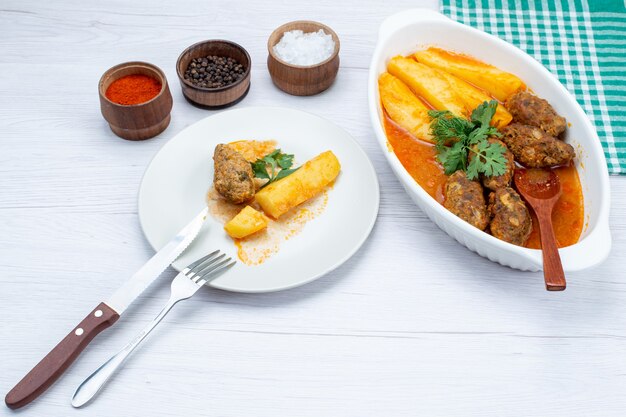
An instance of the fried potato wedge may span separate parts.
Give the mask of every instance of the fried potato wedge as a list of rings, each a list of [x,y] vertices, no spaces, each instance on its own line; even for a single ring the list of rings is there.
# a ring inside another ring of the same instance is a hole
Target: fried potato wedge
[[[383,107],[391,119],[419,139],[435,143],[429,131],[430,117],[428,113],[429,108],[411,91],[409,87],[397,78],[386,72],[380,75],[378,82],[381,100]]]
[[[262,213],[249,206],[247,206],[242,210],[224,226],[225,231],[233,238],[243,238],[259,231],[267,227],[268,223],[268,218]]]
[[[428,66],[406,57],[398,56],[391,59],[387,68],[389,72],[410,87],[415,93],[423,98],[438,110],[448,110],[457,116],[468,117],[468,113],[464,102],[454,91],[448,82],[439,72]]]
[[[465,104],[467,109],[470,113],[483,102],[494,99],[481,90],[461,79],[445,71],[439,71],[442,76],[446,79],[457,94],[461,97]],[[509,124],[513,118],[510,112],[502,105],[498,105],[496,112],[491,121],[491,125],[501,128]]]
[[[414,54],[414,58],[419,62],[434,68],[448,72],[487,91],[496,98],[502,102],[519,90],[526,88],[521,79],[512,74],[501,70],[493,66],[464,55],[449,52],[435,47],[432,47],[425,50],[419,51]]]
[[[299,169],[288,176],[270,184],[256,193],[256,200],[266,214],[276,219],[294,207],[322,192],[324,188],[332,182],[338,176],[341,167],[338,160],[332,151],[326,151],[303,164]]]

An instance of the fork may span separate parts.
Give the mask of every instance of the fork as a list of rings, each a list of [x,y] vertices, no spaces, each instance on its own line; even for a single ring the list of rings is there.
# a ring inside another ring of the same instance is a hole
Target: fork
[[[71,404],[75,407],[80,407],[92,400],[121,366],[128,357],[178,302],[190,298],[204,285],[213,280],[236,263],[229,258],[222,260],[226,255],[217,250],[194,262],[180,272],[172,281],[170,297],[166,305],[150,324],[120,351],[96,370],[79,385],[72,398]]]

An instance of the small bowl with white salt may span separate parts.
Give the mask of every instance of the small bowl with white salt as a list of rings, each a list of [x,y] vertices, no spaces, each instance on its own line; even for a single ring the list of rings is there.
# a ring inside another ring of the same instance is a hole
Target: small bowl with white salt
[[[339,67],[339,52],[340,46],[339,39],[335,32],[327,26],[313,21],[293,21],[285,24],[276,29],[270,36],[268,42],[268,69],[275,85],[282,90],[292,95],[305,96],[317,94],[329,88],[335,80]]]

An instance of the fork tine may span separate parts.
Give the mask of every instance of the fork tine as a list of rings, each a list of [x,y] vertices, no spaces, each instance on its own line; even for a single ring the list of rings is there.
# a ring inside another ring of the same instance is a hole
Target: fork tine
[[[212,259],[208,259],[196,267],[195,266],[194,270],[189,273],[189,278],[191,278],[195,276],[199,273],[204,270],[209,266],[213,265],[213,264],[221,259],[223,259],[226,255],[227,254],[223,253],[221,255],[217,257]]]
[[[202,285],[207,285],[214,280],[220,276],[225,272],[232,267],[237,263],[236,261],[232,261],[232,262],[224,266],[219,269],[212,272],[212,276],[208,277],[207,275]]]
[[[207,282],[216,278],[220,274],[231,267],[236,263],[235,261],[231,262],[232,260],[230,257],[218,263],[213,265],[212,265],[199,272],[197,277],[192,280],[200,285],[203,285]]]
[[[201,258],[189,265],[188,265],[186,269],[191,270],[193,269],[208,259],[212,257],[220,252],[220,250],[217,250]]]
[[[201,278],[205,275],[206,275],[225,264],[231,261],[231,258],[226,258],[228,259],[222,260],[218,263],[213,263],[215,264],[208,265],[202,269],[203,270],[198,271],[197,276]]]
[[[219,270],[213,272],[211,277],[207,277],[203,285],[207,285],[211,282],[217,278],[223,273],[232,267],[237,263],[236,261],[232,261],[232,262],[225,266]]]
[[[207,285],[211,282],[219,277],[225,272],[237,263],[233,261],[225,265],[223,263],[218,267],[214,269],[210,272],[202,276],[201,279],[196,282],[199,285]]]
[[[204,261],[197,265],[192,269],[185,272],[188,278],[191,278],[196,275],[196,274],[207,266],[212,264],[221,259],[225,257],[227,255],[223,253],[216,257],[210,257],[204,260]]]

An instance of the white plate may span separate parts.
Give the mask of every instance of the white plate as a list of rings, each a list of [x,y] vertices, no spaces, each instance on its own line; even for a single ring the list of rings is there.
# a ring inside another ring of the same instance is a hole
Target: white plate
[[[248,266],[240,262],[226,274],[212,282],[212,287],[239,292],[268,292],[292,288],[312,281],[335,269],[351,257],[367,238],[376,220],[379,204],[379,188],[376,173],[366,154],[346,131],[323,118],[297,110],[283,108],[249,107],[222,112],[206,118],[188,127],[165,144],[148,166],[141,183],[138,202],[140,223],[146,238],[155,250],[159,249],[206,205],[206,194],[213,181],[213,152],[216,144],[246,139],[263,140],[275,140],[284,151],[295,154],[298,161],[305,161],[327,150],[332,150],[341,163],[341,172],[329,194],[327,207],[319,216],[307,223],[301,233],[282,243],[279,251],[257,266]],[[236,259],[237,251],[233,241],[226,234],[221,223],[209,216],[198,237],[173,265],[178,270],[211,251],[220,249]]]
[[[424,47],[434,45],[473,56],[481,60],[518,75],[529,87],[551,103],[559,114],[564,115],[571,125],[567,130],[565,140],[576,148],[576,167],[580,178],[584,196],[586,224],[578,243],[559,250],[563,266],[565,271],[576,271],[599,264],[608,256],[611,246],[611,238],[608,221],[610,194],[607,166],[601,144],[596,132],[582,109],[573,97],[546,68],[518,48],[496,37],[453,21],[434,11],[425,9],[412,9],[390,16],[381,24],[377,45],[371,61],[368,85],[369,109],[372,125],[380,146],[397,177],[416,204],[444,231],[471,250],[495,262],[518,269],[536,271],[542,269],[542,255],[540,250],[523,248],[500,240],[470,225],[451,213],[424,191],[406,171],[393,152],[389,150],[382,122],[382,113],[378,91],[378,76],[385,71],[388,60],[399,54],[405,55]]]

